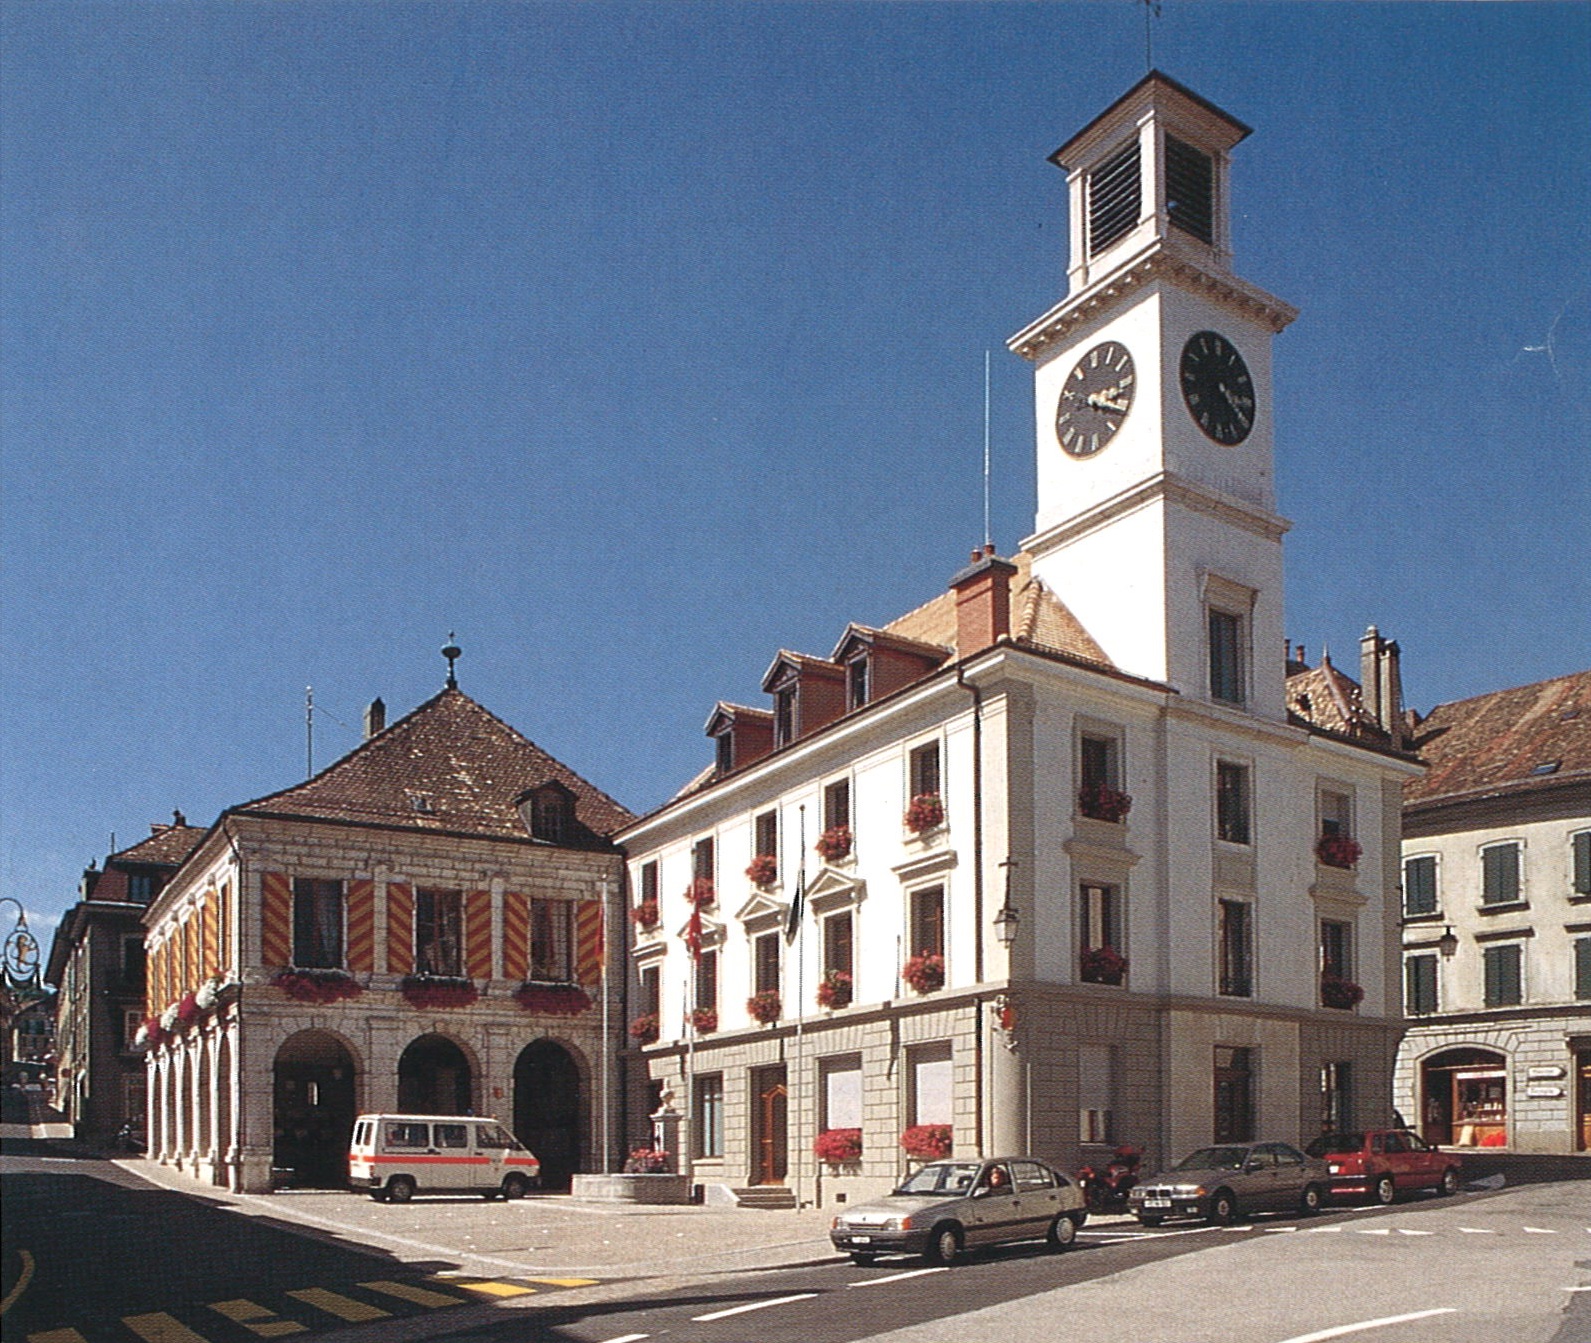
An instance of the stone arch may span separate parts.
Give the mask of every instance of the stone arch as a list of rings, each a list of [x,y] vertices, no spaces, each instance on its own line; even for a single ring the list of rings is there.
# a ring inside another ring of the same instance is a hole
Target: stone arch
[[[214,1157],[216,1145],[213,1108],[211,1102],[211,1088],[213,1065],[209,1039],[199,1034],[192,1044],[192,1067],[191,1072],[193,1105],[191,1111],[195,1117],[195,1132],[192,1147],[197,1161],[201,1163]]]
[[[216,1052],[217,1098],[215,1127],[216,1141],[215,1155],[217,1184],[230,1188],[235,1187],[232,1175],[236,1144],[234,1136],[232,1072],[232,1047],[230,1031],[223,1028],[219,1035]]]
[[[474,1080],[478,1071],[465,1047],[452,1037],[437,1032],[415,1037],[403,1050],[398,1063],[398,1108],[401,1113],[422,1114],[474,1114]]]
[[[337,1035],[325,1030],[307,1029],[290,1036],[279,1048],[274,1061],[273,1167],[291,1172],[291,1182],[300,1187],[340,1188],[346,1184],[347,1149],[356,1111],[356,1061],[351,1049]]]
[[[1425,1054],[1419,1061],[1420,1134],[1428,1141],[1442,1145],[1501,1147],[1507,1145],[1509,1112],[1508,1055],[1496,1047],[1469,1044],[1449,1045]]]
[[[583,1118],[586,1111],[583,1061],[568,1045],[550,1038],[541,1038],[524,1046],[514,1064],[513,1127],[516,1137],[540,1159],[543,1188],[568,1189],[572,1175],[581,1169]]]

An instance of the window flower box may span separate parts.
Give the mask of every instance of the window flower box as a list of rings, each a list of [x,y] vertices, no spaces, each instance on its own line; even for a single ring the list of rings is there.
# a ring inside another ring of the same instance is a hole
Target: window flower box
[[[709,1007],[698,1007],[691,1012],[691,1022],[694,1029],[701,1034],[709,1034],[717,1031],[719,1025],[717,1009]]]
[[[905,963],[902,973],[905,980],[916,993],[923,994],[931,993],[943,987],[946,975],[944,956],[938,953],[922,952],[909,958]]]
[[[903,819],[905,826],[915,834],[920,836],[941,826],[944,822],[944,807],[939,794],[925,793],[913,797]]]
[[[186,993],[178,1001],[176,1012],[178,1024],[185,1027],[196,1020],[200,1014],[196,993]]]
[[[778,1021],[782,1014],[782,1003],[780,993],[770,990],[758,993],[747,1000],[747,1009],[750,1016],[759,1023],[766,1025]]]
[[[852,1002],[853,980],[849,972],[838,970],[830,970],[825,973],[817,988],[817,1002],[824,1008],[843,1008]]]
[[[170,1038],[169,1033],[162,1027],[159,1016],[148,1016],[143,1022],[135,1039],[135,1045],[140,1048],[155,1049],[166,1043]]]
[[[280,970],[270,982],[296,1001],[325,1005],[356,996],[363,991],[360,985],[348,972],[332,969],[294,969]]]
[[[469,1007],[479,1000],[479,992],[472,980],[463,977],[426,975],[409,975],[400,982],[400,993],[414,1007],[425,1009],[448,1009]]]
[[[828,1129],[818,1134],[813,1145],[814,1154],[821,1160],[831,1165],[852,1164],[860,1161],[863,1149],[861,1128]]]
[[[1084,948],[1080,958],[1080,968],[1084,982],[1116,986],[1121,986],[1128,968],[1128,959],[1114,948],[1107,946]]]
[[[1362,853],[1361,845],[1349,835],[1336,834],[1322,836],[1316,843],[1316,856],[1321,863],[1334,868],[1345,869],[1353,869]]]
[[[592,1008],[591,998],[583,988],[575,984],[526,981],[513,995],[515,1001],[524,1010],[542,1015],[559,1017],[576,1016]]]
[[[1339,975],[1326,971],[1320,977],[1320,997],[1322,1005],[1333,1009],[1350,1010],[1357,1006],[1364,996],[1364,990],[1360,985]]]
[[[926,1124],[909,1127],[901,1136],[901,1147],[906,1154],[915,1159],[927,1161],[943,1159],[950,1155],[952,1148],[952,1129],[950,1124]]]
[[[642,931],[652,931],[658,926],[660,919],[658,902],[654,899],[641,901],[630,909],[630,919]]]
[[[694,908],[699,910],[712,905],[716,899],[715,885],[710,878],[697,877],[685,891],[686,901]]]
[[[827,862],[839,862],[849,857],[853,850],[853,836],[850,826],[841,825],[832,827],[822,832],[814,846],[815,851]]]
[[[1078,799],[1079,811],[1084,817],[1110,823],[1121,823],[1131,810],[1132,798],[1128,793],[1100,784],[1086,786],[1080,790]]]
[[[659,1039],[660,1027],[658,1013],[652,1012],[639,1015],[631,1021],[629,1028],[630,1037],[637,1046],[644,1046],[654,1043]]]
[[[776,857],[770,854],[760,854],[755,856],[746,870],[746,875],[754,886],[767,887],[774,884],[778,877],[778,865]]]

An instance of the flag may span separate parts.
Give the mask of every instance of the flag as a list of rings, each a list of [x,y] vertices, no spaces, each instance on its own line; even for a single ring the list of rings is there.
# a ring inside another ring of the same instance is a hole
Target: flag
[[[703,946],[703,927],[700,907],[694,904],[684,937],[685,943],[691,953],[693,960],[699,962]]]
[[[795,891],[787,913],[784,934],[787,944],[793,942],[800,928],[803,916],[805,872],[804,863],[799,873]]]

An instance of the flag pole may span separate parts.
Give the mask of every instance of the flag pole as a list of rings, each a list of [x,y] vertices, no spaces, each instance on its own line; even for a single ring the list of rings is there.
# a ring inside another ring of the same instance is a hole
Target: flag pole
[[[792,909],[792,923],[794,927],[797,949],[797,1010],[794,1041],[794,1076],[789,1087],[789,1110],[795,1113],[787,1115],[786,1136],[793,1130],[799,1131],[799,1124],[792,1124],[789,1119],[798,1118],[799,1110],[795,1103],[799,1095],[798,1086],[801,1075],[803,1044],[803,1024],[805,1012],[804,983],[804,912],[803,908],[805,893],[805,805],[798,808],[798,826],[799,848],[797,889]],[[794,1164],[794,1188],[796,1211],[801,1209],[800,1195],[802,1162],[798,1154]],[[801,1150],[798,1143],[797,1154]]]
[[[606,925],[608,914],[609,888],[608,877],[604,874],[600,882],[602,923],[600,935],[602,939],[601,978],[602,1007],[601,1014],[602,1043],[600,1081],[601,1097],[601,1113],[602,1171],[605,1175],[611,1173],[611,1104],[609,1062],[611,1047],[609,957],[606,933]]]

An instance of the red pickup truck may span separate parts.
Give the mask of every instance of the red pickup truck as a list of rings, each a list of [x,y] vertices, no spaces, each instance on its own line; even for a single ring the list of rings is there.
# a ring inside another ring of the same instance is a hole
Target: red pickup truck
[[[1413,1132],[1393,1129],[1339,1132],[1322,1135],[1307,1146],[1307,1154],[1326,1160],[1330,1173],[1329,1194],[1338,1199],[1372,1198],[1383,1205],[1392,1203],[1400,1194],[1426,1187],[1448,1195],[1460,1189],[1462,1164],[1458,1156],[1430,1145]]]

